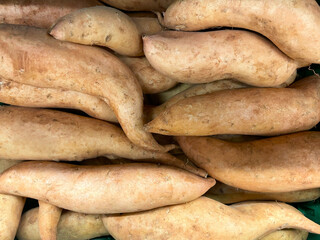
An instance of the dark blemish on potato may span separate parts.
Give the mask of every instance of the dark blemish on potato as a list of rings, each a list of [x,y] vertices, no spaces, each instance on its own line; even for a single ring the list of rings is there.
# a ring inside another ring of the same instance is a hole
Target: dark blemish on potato
[[[109,42],[112,38],[112,34],[111,36],[110,34],[106,36],[105,41],[105,42]]]
[[[48,99],[52,98],[52,96],[53,95],[49,94],[46,96]]]
[[[125,32],[123,28],[121,27],[119,27],[120,32],[124,33]]]

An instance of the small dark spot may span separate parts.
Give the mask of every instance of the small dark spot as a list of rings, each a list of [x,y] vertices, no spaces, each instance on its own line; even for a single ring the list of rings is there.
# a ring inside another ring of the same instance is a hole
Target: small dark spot
[[[111,36],[110,34],[106,36],[105,41],[106,42],[110,41],[112,38],[112,34]]]
[[[120,32],[124,33],[125,32],[123,28],[121,27],[119,27]]]
[[[52,98],[52,96],[53,95],[49,94],[46,96],[48,99]]]

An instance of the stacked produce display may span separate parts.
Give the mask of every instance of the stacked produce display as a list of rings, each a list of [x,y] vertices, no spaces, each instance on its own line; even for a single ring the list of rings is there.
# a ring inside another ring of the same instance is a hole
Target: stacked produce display
[[[309,233],[320,234],[320,226],[286,203],[306,202],[318,199],[320,195],[320,132],[310,130],[320,122],[320,77],[312,67],[320,63],[320,8],[315,0],[236,0],[232,1],[222,0],[106,0],[102,1],[88,0],[25,0],[0,1],[0,102],[5,103],[0,109],[0,240],[82,240],[111,235],[116,240],[182,240],[187,239],[238,240],[307,239]],[[23,210],[27,198],[38,202],[39,207]],[[312,75],[301,79],[298,73],[305,66]]]

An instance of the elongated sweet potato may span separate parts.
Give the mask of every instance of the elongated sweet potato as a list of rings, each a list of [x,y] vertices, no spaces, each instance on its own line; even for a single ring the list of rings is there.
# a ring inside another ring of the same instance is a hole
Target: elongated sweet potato
[[[178,0],[169,7],[165,13],[164,24],[167,27],[179,30],[188,31],[193,31],[197,30],[223,26],[246,28],[260,33],[268,38],[279,48],[290,57],[301,61],[307,64],[314,63],[320,63],[320,8],[315,0],[285,0],[281,1],[271,0],[270,1],[260,0],[255,1],[249,0],[237,0],[233,1],[217,0]]]
[[[56,20],[65,15],[69,13],[78,9],[90,7],[99,5],[103,5],[97,0],[13,0],[1,0],[0,5],[0,23],[15,24],[32,26],[45,28],[49,28]]]
[[[58,225],[57,236],[57,240],[85,240],[97,237],[109,235],[108,232],[104,226],[100,215],[91,215],[79,213],[68,211],[64,211],[61,216]],[[38,214],[39,208],[35,208],[28,211],[22,215],[21,221],[18,229],[17,236],[19,240],[41,240],[39,232],[38,221]]]
[[[41,88],[6,80],[0,78],[0,102],[6,103],[12,105],[28,107],[53,108],[66,108],[77,109],[81,110],[91,116],[100,119],[113,122],[117,122],[118,121],[114,113],[108,104],[104,101],[97,97],[86,94],[79,92],[61,89],[49,88]]]
[[[141,86],[144,93],[148,94],[152,94],[162,92],[167,90],[173,87],[178,83],[174,80],[163,75],[158,72],[153,68],[145,57],[137,58],[124,57],[120,57],[121,60],[133,71]]]
[[[85,8],[73,12],[59,19],[49,31],[49,33],[55,38],[64,41],[79,43],[87,45],[98,45],[107,47],[122,55],[135,56],[139,56],[143,55],[142,42],[140,31],[133,20],[126,14],[114,8],[103,6],[97,6],[95,7]]]
[[[0,29],[0,77],[21,83],[39,87],[59,88],[81,92],[91,95],[108,99],[108,103],[115,113],[128,138],[135,144],[148,149],[165,151],[169,148],[159,146],[150,134],[143,129],[143,98],[141,88],[134,75],[127,66],[116,57],[105,50],[94,47],[59,41],[48,36],[45,30],[31,27],[9,25],[1,24]]]
[[[319,93],[320,89],[320,77],[313,76],[299,81],[287,88],[253,88],[224,90],[205,95],[192,97],[181,100],[163,112],[146,125],[146,129],[151,132],[167,135],[187,135],[192,136],[226,134],[263,135],[276,135],[296,132],[310,129],[318,123],[320,119],[320,97]]]
[[[107,3],[107,4],[120,9],[130,11],[164,11],[170,4],[174,2],[174,0],[134,0],[136,1],[128,0],[102,0],[102,2]]]
[[[253,240],[263,236],[273,231],[284,228],[297,228],[306,230],[311,232],[320,233],[320,226],[306,218],[296,209],[284,203],[270,202],[250,202],[228,206],[213,200],[203,197],[185,204],[161,208],[154,210],[132,214],[116,215],[104,216],[103,221],[110,234],[118,240],[139,240],[143,239],[148,240],[159,240],[166,239],[170,240],[183,239],[197,240],[202,238],[214,240],[230,239]]]
[[[218,80],[232,78],[244,83],[255,86],[264,87],[274,87],[284,83],[287,81],[292,82],[296,76],[296,70],[300,65],[285,55],[268,40],[254,33],[238,30],[220,30],[222,31],[200,32],[184,32],[168,31],[149,36],[143,37],[145,55],[150,63],[156,70],[165,75],[180,82],[189,83],[206,83]]]
[[[320,188],[320,179],[317,172],[320,171],[320,132],[301,132],[293,134],[258,140],[240,143],[233,143],[206,137],[177,137],[177,141],[184,152],[196,165],[206,170],[210,175],[218,180],[231,186],[251,191],[262,192],[285,192],[316,188]]]
[[[290,192],[276,193],[265,193],[253,192],[240,189],[229,186],[218,181],[215,186],[208,191],[205,195],[206,196],[222,203],[227,204],[235,203],[239,202],[257,200],[275,200],[289,203],[300,202],[304,202],[316,200],[320,197],[320,190],[319,188],[303,190]]]
[[[211,178],[205,179],[180,169],[168,166],[159,166],[155,164],[145,164],[137,163],[116,165],[94,166],[80,166],[68,164],[52,162],[44,162],[32,161],[18,164],[5,171],[0,177],[0,193],[4,193],[33,198],[46,202],[64,209],[71,210],[76,212],[92,214],[106,214],[132,212],[147,210],[163,206],[187,202],[195,199],[199,197],[215,184],[215,180]]]
[[[41,201],[39,201],[39,210],[38,214],[39,223],[38,221],[39,227],[39,231],[41,238],[41,240],[56,240],[57,238],[57,228],[60,218],[62,211],[62,209],[48,203]]]
[[[0,158],[15,160],[53,160],[76,161],[106,155],[114,155],[118,157],[152,161],[165,164],[177,166],[200,175],[204,176],[205,172],[189,165],[167,153],[164,153],[146,150],[131,143],[120,128],[109,123],[94,119],[57,111],[42,109],[23,108],[2,106],[0,109],[0,144],[2,151],[0,151]]]

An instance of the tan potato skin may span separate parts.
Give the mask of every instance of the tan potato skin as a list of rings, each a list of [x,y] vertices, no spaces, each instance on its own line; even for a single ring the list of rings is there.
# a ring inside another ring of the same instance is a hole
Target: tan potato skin
[[[258,203],[252,202],[228,206],[213,200],[203,197],[188,203],[166,207],[134,214],[126,214],[119,216],[116,215],[104,216],[103,221],[110,234],[118,240],[143,240],[180,240],[187,239],[193,240],[206,239],[215,240],[230,239],[253,240],[258,238],[273,231],[284,228],[297,228],[319,233],[320,227],[305,217],[296,209],[286,204],[274,202],[262,202]]]
[[[97,97],[86,94],[79,92],[53,88],[41,88],[6,80],[0,78],[0,102],[12,105],[28,107],[53,108],[63,108],[78,109],[93,117],[103,120],[113,122],[118,122],[118,121],[114,113],[108,104],[104,101]]]
[[[68,211],[64,211],[61,216],[60,220],[58,224],[57,236],[57,240],[84,240],[91,239],[97,237],[110,235],[104,226],[100,215],[91,215],[79,213]],[[22,215],[21,221],[18,229],[17,236],[19,240],[42,240],[40,237],[38,225],[38,214],[39,208],[35,208],[28,211]]]
[[[299,81],[288,88],[253,88],[224,90],[204,95],[187,98],[180,101],[161,113],[152,121],[147,124],[146,128],[149,132],[158,133],[166,135],[187,136],[206,136],[220,134],[264,135],[277,135],[296,132],[310,129],[318,123],[320,119],[320,79],[316,76],[312,76]]]
[[[238,30],[219,30],[221,31],[201,32],[182,32],[168,31],[149,36],[143,37],[145,56],[153,67],[162,74],[183,83],[206,83],[219,80],[232,78],[247,84],[260,87],[274,87],[284,83],[289,79],[295,80],[296,70],[299,65],[284,54],[269,41],[255,33]]]
[[[102,0],[102,2],[106,3],[111,6],[124,10],[131,11],[164,11],[170,4],[174,2],[174,0],[134,0],[136,1],[128,0]]]
[[[69,14],[69,13],[78,9],[90,7],[99,5],[103,5],[99,1],[95,0],[1,0],[0,7],[0,23],[15,24],[32,26],[44,28],[49,28],[56,20],[65,15]]]
[[[51,160],[80,161],[84,159],[93,158],[100,156],[108,155],[144,161],[153,161],[159,163],[177,166],[205,177],[207,172],[189,165],[167,153],[146,150],[131,143],[120,128],[109,123],[94,119],[67,113],[52,110],[12,107],[1,106],[0,109],[0,144],[2,151],[0,151],[0,158],[15,160]]]
[[[316,188],[320,188],[320,179],[318,175],[320,168],[319,160],[320,154],[320,132],[301,132],[298,133],[240,143],[233,143],[206,137],[178,137],[176,138],[181,148],[194,164],[206,170],[210,176],[228,185],[250,191],[261,192],[288,192]]]
[[[38,87],[59,88],[76,91],[107,99],[108,103],[115,113],[124,131],[130,140],[137,145],[152,150],[165,151],[169,148],[161,146],[153,139],[152,135],[146,132],[143,127],[143,96],[140,85],[131,70],[116,57],[110,53],[102,49],[94,47],[59,41],[49,36],[44,29],[22,26],[7,25],[3,24],[0,28],[0,76],[8,80],[13,80],[17,82]]]
[[[124,57],[120,57],[120,58],[132,71],[135,75],[139,82],[141,86],[143,93],[148,94],[153,94],[165,91],[173,87],[177,84],[177,81],[173,80],[174,79],[169,78],[158,72],[153,68],[145,57],[136,58]]]
[[[39,214],[38,218],[39,220],[38,225],[39,223],[39,231],[41,238],[41,240],[56,240],[57,238],[57,228],[60,218],[62,211],[62,209],[55,206],[42,201],[39,201]]]
[[[237,188],[235,188],[219,182],[217,182],[215,186],[208,191],[205,196],[225,204],[229,204],[234,203],[246,201],[257,200],[273,200],[285,202],[289,203],[300,202],[304,202],[316,200],[320,197],[320,190],[319,188],[303,190],[290,192],[276,193],[269,193],[253,192],[244,190]]]
[[[163,29],[163,28],[160,24],[157,18],[151,17],[132,17],[132,19],[135,23],[139,31],[142,36],[147,35],[152,35],[162,31]]]
[[[233,1],[217,0],[178,0],[169,7],[164,15],[164,25],[169,28],[186,31],[193,31],[215,27],[223,26],[245,28],[258,32],[270,39],[278,48],[292,58],[300,61],[306,65],[313,63],[320,63],[320,8],[315,0],[285,0],[281,1],[249,0],[237,0]]]
[[[307,240],[308,236],[308,232],[303,230],[293,229],[287,229],[285,230],[281,230],[271,233],[268,235],[260,239],[261,240]]]
[[[80,166],[68,164],[52,162],[42,162],[32,161],[18,164],[3,173],[0,177],[0,193],[6,193],[21,196],[25,196],[43,201],[64,209],[82,213],[93,214],[109,214],[141,211],[159,207],[187,202],[196,199],[202,195],[215,184],[215,180],[211,178],[205,179],[180,169],[168,166],[161,166],[154,164],[135,163],[129,164],[97,166]]]
[[[97,6],[95,7],[85,8],[73,12],[59,19],[49,31],[50,35],[59,40],[89,45],[97,45],[107,47],[122,55],[135,56],[139,56],[143,55],[142,42],[140,31],[134,21],[126,14],[114,8],[103,6]]]

